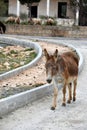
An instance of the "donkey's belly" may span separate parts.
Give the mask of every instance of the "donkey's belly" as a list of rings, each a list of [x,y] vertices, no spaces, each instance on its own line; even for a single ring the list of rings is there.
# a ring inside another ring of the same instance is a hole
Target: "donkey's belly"
[[[77,76],[72,76],[68,78],[67,83],[67,84],[72,82],[77,79]]]
[[[61,76],[57,76],[57,82],[61,84],[64,84],[66,81],[67,84],[71,83],[78,78],[76,77],[78,76],[70,76],[67,80],[63,79],[65,78]]]

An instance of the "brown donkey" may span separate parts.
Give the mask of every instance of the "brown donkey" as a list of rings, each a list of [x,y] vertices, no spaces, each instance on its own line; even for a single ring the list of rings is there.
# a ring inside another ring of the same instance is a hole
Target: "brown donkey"
[[[62,83],[63,85],[63,90],[62,88],[63,94],[63,101],[62,105],[65,106],[66,104],[66,87],[68,86],[69,93],[69,97],[67,103],[71,103],[72,97],[72,83],[74,84],[73,95],[73,101],[77,100],[76,99],[76,87],[77,83],[78,71],[79,59],[77,55],[75,53],[71,52],[66,52],[60,55],[59,56],[57,48],[53,55],[49,55],[46,49],[44,49],[44,53],[46,58],[46,62],[45,66],[46,68],[47,82],[50,83],[53,81],[54,88],[54,92],[53,103],[51,109],[54,110],[57,104],[56,101],[57,103],[58,87],[58,83]]]

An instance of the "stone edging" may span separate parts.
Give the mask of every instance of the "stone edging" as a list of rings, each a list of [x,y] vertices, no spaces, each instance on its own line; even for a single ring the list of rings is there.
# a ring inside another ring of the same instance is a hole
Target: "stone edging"
[[[8,113],[13,111],[18,108],[23,107],[25,105],[34,101],[50,94],[50,92],[51,94],[53,89],[52,85],[50,85],[46,84],[46,85],[41,86],[37,88],[31,89],[33,90],[28,90],[24,92],[22,92],[18,94],[5,98],[0,100],[0,116],[2,116]],[[64,44],[62,45],[67,46],[75,50],[79,57],[80,57],[79,68],[79,72],[81,72],[83,64],[83,58],[81,54],[78,49],[74,48],[76,47],[69,45],[71,46]],[[55,44],[59,44],[58,42]],[[60,85],[59,88],[61,87]]]
[[[7,36],[3,37],[5,36],[0,36],[0,41],[6,43],[8,43],[12,45],[20,45],[24,47],[27,47],[25,46],[30,47],[35,49],[37,53],[37,57],[32,61],[30,63],[23,66],[17,68],[13,70],[10,70],[10,71],[3,74],[0,74],[0,80],[5,79],[18,74],[23,71],[29,68],[34,65],[38,62],[42,55],[42,50],[40,46],[39,47],[39,43],[38,45],[37,43],[26,40],[21,40],[16,38],[6,37]]]

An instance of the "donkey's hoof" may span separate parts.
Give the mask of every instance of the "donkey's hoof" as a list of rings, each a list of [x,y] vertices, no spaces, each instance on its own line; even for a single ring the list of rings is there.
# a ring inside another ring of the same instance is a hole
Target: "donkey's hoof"
[[[76,101],[76,98],[74,96],[73,101]]]
[[[51,107],[51,110],[55,110],[55,107]]]
[[[66,106],[66,104],[64,103],[62,103],[62,106]]]
[[[67,100],[67,103],[70,104],[72,102],[69,100]]]

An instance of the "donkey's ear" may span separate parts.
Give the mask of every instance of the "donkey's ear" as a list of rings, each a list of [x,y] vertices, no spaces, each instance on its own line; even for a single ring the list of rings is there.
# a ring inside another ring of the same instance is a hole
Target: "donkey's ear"
[[[47,60],[48,58],[49,60],[49,55],[46,49],[44,49],[44,54]]]
[[[54,56],[55,62],[57,62],[58,58],[58,50],[56,49],[53,56]]]
[[[56,49],[54,53],[54,57],[57,58],[58,56],[58,49]]]

